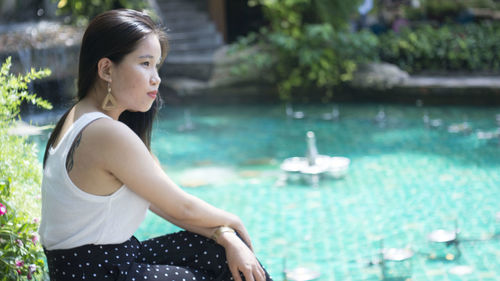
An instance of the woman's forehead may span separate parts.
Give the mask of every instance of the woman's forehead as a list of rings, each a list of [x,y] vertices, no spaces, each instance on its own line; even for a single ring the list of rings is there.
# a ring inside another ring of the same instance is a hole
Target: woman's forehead
[[[137,48],[130,54],[134,54],[135,57],[142,58],[156,58],[161,57],[161,45],[158,37],[154,34],[150,34],[146,36],[138,43]]]

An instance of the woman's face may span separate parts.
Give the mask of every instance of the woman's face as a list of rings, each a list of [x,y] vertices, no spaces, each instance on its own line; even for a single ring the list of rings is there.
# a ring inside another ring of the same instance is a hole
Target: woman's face
[[[135,51],[126,55],[120,63],[113,65],[111,75],[111,91],[117,102],[119,107],[126,109],[124,110],[145,112],[149,109],[156,98],[158,93],[158,89],[161,80],[158,74],[158,68],[161,58],[161,48],[160,43],[156,35],[150,34],[141,40]]]

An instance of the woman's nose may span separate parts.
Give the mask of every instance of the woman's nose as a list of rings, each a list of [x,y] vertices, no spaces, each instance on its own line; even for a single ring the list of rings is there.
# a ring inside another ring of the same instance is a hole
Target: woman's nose
[[[151,78],[151,83],[154,85],[160,84],[161,80],[161,79],[159,75],[158,71],[155,71],[152,77]]]

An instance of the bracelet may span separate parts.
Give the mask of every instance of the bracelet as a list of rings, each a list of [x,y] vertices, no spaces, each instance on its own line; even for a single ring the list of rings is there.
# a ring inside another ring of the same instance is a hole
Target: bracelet
[[[214,232],[211,238],[212,238],[216,243],[218,238],[222,233],[226,232],[235,233],[235,230],[227,226],[219,226]]]

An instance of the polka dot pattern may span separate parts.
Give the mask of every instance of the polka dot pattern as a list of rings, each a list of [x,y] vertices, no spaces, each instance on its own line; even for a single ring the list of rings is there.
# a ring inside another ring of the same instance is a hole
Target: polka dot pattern
[[[182,231],[140,242],[134,237],[121,244],[105,245],[87,245],[71,249],[46,251],[50,277],[50,281],[83,280],[125,280],[129,281],[148,280],[175,281],[218,280],[233,280],[229,268],[228,269],[224,248],[205,237],[186,231]]]

